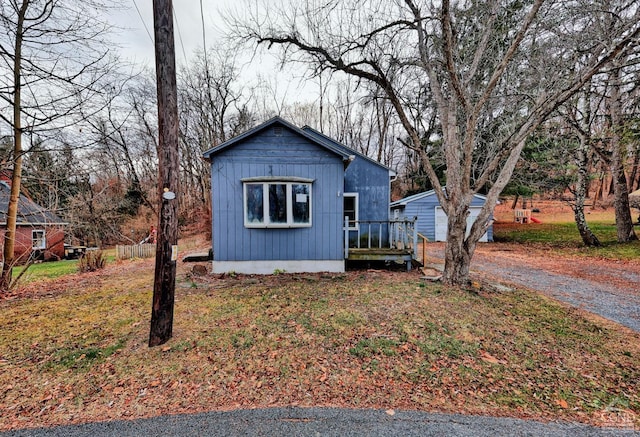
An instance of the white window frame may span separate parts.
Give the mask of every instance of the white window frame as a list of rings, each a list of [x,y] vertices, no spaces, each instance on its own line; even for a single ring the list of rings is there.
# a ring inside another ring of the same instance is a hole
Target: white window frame
[[[354,221],[356,222],[351,226],[351,225],[347,227],[347,230],[358,230],[359,228],[357,223],[359,220],[359,193],[355,192],[345,192],[343,195],[344,198],[351,197],[354,198],[355,217]],[[343,221],[346,216],[346,212],[344,210],[343,213]],[[343,200],[343,208],[344,206],[344,199]]]
[[[313,180],[304,178],[277,178],[267,177],[265,178],[250,178],[242,179],[243,187],[243,219],[245,228],[307,228],[312,226],[313,200],[312,184]],[[271,223],[269,215],[269,196],[268,194],[270,185],[286,185],[286,191],[285,196],[287,200],[286,208],[287,222]],[[292,201],[293,185],[306,185],[308,188],[309,216],[308,222],[295,222],[293,215],[293,203]],[[263,199],[263,222],[252,222],[248,220],[248,202],[247,189],[248,185],[262,185]]]
[[[42,250],[46,249],[46,231],[43,229],[33,229],[32,232],[32,249],[35,250]],[[38,238],[38,241],[41,241],[41,245],[37,246],[35,245],[36,241],[36,234],[41,234],[41,238]]]

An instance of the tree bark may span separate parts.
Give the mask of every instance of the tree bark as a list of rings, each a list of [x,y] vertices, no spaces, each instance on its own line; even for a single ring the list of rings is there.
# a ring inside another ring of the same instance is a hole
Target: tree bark
[[[589,247],[598,247],[602,245],[591,230],[586,220],[584,212],[584,205],[587,191],[588,179],[588,166],[589,162],[588,155],[588,144],[585,138],[581,136],[580,140],[580,144],[577,151],[577,162],[578,170],[575,193],[575,202],[573,206],[574,218],[581,237],[584,244]]]
[[[624,160],[623,145],[620,136],[620,130],[622,126],[620,103],[621,71],[621,67],[620,63],[617,59],[613,64],[613,68],[609,101],[610,121],[611,153],[611,164],[612,180],[614,195],[614,205],[617,233],[617,241],[622,243],[637,239],[633,226],[633,222],[630,210],[628,185],[626,175],[624,169]]]
[[[15,242],[18,206],[21,185],[22,161],[21,89],[21,73],[22,49],[24,22],[29,2],[24,0],[18,14],[15,45],[15,53],[13,67],[13,76],[14,98],[12,103],[13,115],[13,138],[14,142],[13,153],[13,164],[12,181],[10,191],[10,197],[8,205],[6,229],[4,239],[2,274],[0,278],[0,291],[9,291],[14,261]]]
[[[445,247],[445,265],[442,280],[446,285],[465,285],[469,280],[470,263],[476,246],[475,242],[471,241],[465,236],[467,223],[466,220],[469,212],[467,207],[465,212],[461,211],[447,216],[448,229],[447,236],[447,243]]]

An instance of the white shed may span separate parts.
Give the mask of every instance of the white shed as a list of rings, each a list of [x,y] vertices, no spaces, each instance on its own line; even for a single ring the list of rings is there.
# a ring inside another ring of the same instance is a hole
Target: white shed
[[[447,217],[444,211],[440,205],[434,190],[412,195],[391,203],[390,206],[392,216],[401,217],[417,217],[417,231],[432,241],[446,241],[447,229]],[[473,222],[479,214],[482,207],[486,201],[486,197],[476,194],[471,203],[470,209],[470,214],[467,220],[467,230],[468,232]],[[493,241],[493,228],[491,224],[488,230],[479,241],[484,242]]]

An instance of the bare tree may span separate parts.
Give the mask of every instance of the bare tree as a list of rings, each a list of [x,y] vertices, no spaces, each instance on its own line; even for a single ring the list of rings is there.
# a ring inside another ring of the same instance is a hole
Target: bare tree
[[[9,287],[14,256],[14,245],[18,197],[20,192],[23,154],[23,136],[62,128],[70,124],[81,106],[106,85],[104,78],[112,65],[105,37],[109,31],[100,14],[106,7],[102,1],[42,0],[10,0],[0,3],[0,23],[4,30],[0,36],[1,77],[0,82],[0,100],[3,105],[0,116],[13,129],[12,183],[4,245],[4,261],[0,283],[0,289],[5,290]],[[10,109],[11,117],[4,112],[5,107]]]
[[[638,7],[625,3],[612,5],[608,2],[558,1],[537,0],[527,3],[495,0],[487,2],[433,2],[413,0],[382,1],[327,1],[323,3],[289,4],[275,11],[271,4],[269,13],[258,12],[231,20],[234,36],[251,43],[281,47],[284,60],[306,62],[315,68],[342,72],[372,83],[384,92],[406,131],[407,146],[416,152],[449,220],[443,280],[449,284],[465,284],[468,280],[470,262],[478,240],[486,231],[499,194],[508,182],[527,138],[560,104],[576,93],[587,80],[637,40],[640,30]],[[424,138],[417,117],[425,103],[431,105],[438,117],[446,166],[446,189],[441,184],[422,143]],[[608,43],[599,43],[591,38],[590,29],[601,16],[602,9],[619,18],[610,25]],[[487,201],[467,236],[465,232],[471,199],[482,190],[486,190]],[[432,102],[416,102],[416,89],[429,88]],[[586,54],[588,60],[583,64],[575,63]],[[260,11],[254,6],[246,11]]]
[[[247,98],[238,84],[239,73],[234,54],[229,50],[219,48],[198,54],[190,65],[182,71],[179,77],[178,92],[180,115],[180,139],[181,157],[180,167],[183,183],[182,190],[181,215],[200,213],[204,209],[209,210],[209,168],[201,157],[204,151],[240,133],[253,123],[253,116],[248,108]],[[199,217],[186,217],[191,220]]]

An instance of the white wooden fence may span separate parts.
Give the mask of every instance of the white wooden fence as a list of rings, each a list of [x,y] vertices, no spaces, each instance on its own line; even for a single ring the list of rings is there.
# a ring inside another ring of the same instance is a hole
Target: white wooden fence
[[[155,257],[156,249],[156,244],[140,244],[136,245],[116,245],[116,259],[120,260],[124,259],[139,258],[150,258]]]

